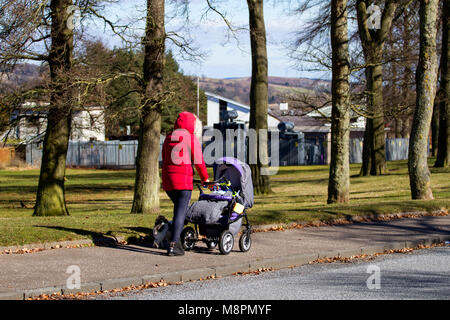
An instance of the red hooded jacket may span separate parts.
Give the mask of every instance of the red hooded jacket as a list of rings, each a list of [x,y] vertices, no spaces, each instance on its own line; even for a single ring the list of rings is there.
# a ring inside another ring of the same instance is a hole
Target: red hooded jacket
[[[174,130],[166,136],[162,149],[162,183],[164,191],[177,190],[193,190],[193,170],[192,165],[193,163],[202,181],[208,180],[208,175],[203,157],[201,146],[194,133],[196,117],[191,112],[180,112],[174,126]]]

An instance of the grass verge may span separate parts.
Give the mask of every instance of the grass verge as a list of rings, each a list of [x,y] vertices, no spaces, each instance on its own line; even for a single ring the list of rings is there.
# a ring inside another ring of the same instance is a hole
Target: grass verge
[[[70,216],[66,217],[32,217],[34,203],[39,174],[39,169],[31,170],[0,170],[0,246],[10,246],[34,243],[86,239],[96,240],[106,236],[130,239],[149,235],[157,214],[139,215],[130,213],[132,201],[135,170],[103,170],[67,169],[66,198]],[[450,168],[432,169],[432,187],[435,200],[427,201],[410,200],[409,179],[407,173],[406,161],[388,162],[389,174],[377,177],[357,177],[360,165],[351,165],[351,183],[350,204],[326,205],[329,166],[315,166],[281,167],[278,173],[270,178],[273,194],[256,197],[254,207],[247,212],[253,225],[327,222],[342,219],[350,220],[356,216],[374,216],[411,212],[433,212],[450,208]],[[165,193],[161,189],[161,214],[171,217],[172,204]],[[194,190],[193,201],[198,197],[198,192]]]

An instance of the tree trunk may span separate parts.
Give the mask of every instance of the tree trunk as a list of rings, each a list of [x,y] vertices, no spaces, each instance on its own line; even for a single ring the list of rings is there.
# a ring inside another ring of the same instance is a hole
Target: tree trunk
[[[144,89],[144,103],[141,110],[140,130],[136,163],[136,172],[134,196],[131,213],[149,213],[159,211],[159,191],[160,187],[159,170],[159,156],[160,142],[162,98],[163,90],[163,75],[165,52],[164,0],[147,0],[147,18],[145,36],[143,41],[145,54],[143,67]]]
[[[407,104],[409,99],[409,95],[411,94],[410,85],[411,82],[413,81],[414,75],[412,68],[408,65],[404,70],[403,72],[402,91],[402,100],[403,100],[405,104]],[[400,115],[400,116],[402,120],[402,125],[400,133],[402,139],[403,138],[409,138],[410,136],[410,131],[411,119],[412,117],[408,111],[405,115]],[[405,48],[408,49],[410,48]]]
[[[387,167],[385,157],[385,141],[384,122],[383,99],[382,74],[382,65],[378,57],[368,64],[375,64],[366,68],[367,82],[368,104],[372,117],[367,119],[364,136],[363,153],[363,160],[360,175],[364,176],[373,175],[380,175],[386,173]]]
[[[384,9],[382,13],[379,29],[370,30],[368,24],[369,16],[367,10],[367,1],[362,0],[358,0],[356,5],[358,25],[358,30],[365,58],[366,68],[368,103],[369,110],[374,116],[366,120],[366,127],[364,136],[363,155],[363,160],[360,175],[380,175],[386,173],[387,169],[385,154],[385,142],[384,121],[383,98],[382,61],[384,44],[391,28],[393,18],[398,4],[394,1],[390,0],[386,1]]]
[[[373,125],[372,160],[371,175],[381,175],[386,173],[386,169],[385,142],[384,118],[383,103],[382,65],[376,65],[373,69],[369,68],[371,75],[369,90],[372,93],[371,104],[373,108],[374,118],[372,119]]]
[[[51,38],[52,42],[49,57],[51,84],[50,105],[47,120],[47,128],[44,140],[43,151],[34,216],[44,216],[69,215],[65,202],[64,185],[66,158],[70,134],[72,106],[73,102],[71,88],[70,90],[73,44],[73,31],[68,26],[69,13],[67,9],[72,4],[71,0],[54,0],[50,2],[51,16]]]
[[[450,74],[449,70],[450,56],[449,30],[450,18],[450,0],[443,0],[444,3],[443,8],[442,44],[441,63],[441,98],[439,104],[439,129],[438,148],[436,161],[434,167],[445,167],[450,165]]]
[[[420,46],[419,61],[416,73],[416,86],[417,90],[416,107],[413,120],[409,147],[408,166],[412,199],[433,199],[431,184],[430,174],[427,162],[427,155],[428,139],[436,90],[437,74],[436,36],[437,30],[437,20],[438,4],[439,0],[420,0]]]
[[[331,157],[328,190],[328,203],[345,203],[349,201],[349,188],[350,184],[349,175],[349,125],[350,119],[349,96],[349,63],[348,40],[347,9],[347,0],[332,0],[331,7],[331,34],[332,56],[332,116],[331,139]]]
[[[249,128],[256,130],[257,144],[249,147],[249,152],[254,152],[256,163],[249,163],[252,170],[252,175],[254,190],[256,194],[266,194],[270,192],[269,179],[267,169],[268,150],[267,147],[267,139],[260,139],[260,131],[267,131],[268,93],[268,66],[266,42],[266,35],[263,8],[263,0],[247,0],[249,12],[250,38],[252,57],[252,74],[250,94],[250,113]]]
[[[381,48],[378,48],[372,58],[367,59],[372,66],[367,67],[367,89],[369,97],[368,101],[371,111],[373,114],[373,118],[368,119],[369,124],[366,128],[366,130],[370,130],[367,135],[369,148],[370,166],[367,164],[366,166],[369,170],[363,175],[380,175],[386,173],[385,142],[384,120],[383,101],[382,70],[381,60],[382,52]],[[364,140],[364,144],[366,144],[366,140]]]
[[[435,157],[437,154],[438,147],[439,125],[439,106],[440,108],[439,100],[440,90],[438,90],[433,106],[432,118],[431,125],[431,156]]]

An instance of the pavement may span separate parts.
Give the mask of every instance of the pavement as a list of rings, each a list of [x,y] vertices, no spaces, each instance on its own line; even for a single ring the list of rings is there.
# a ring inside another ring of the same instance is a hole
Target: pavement
[[[199,243],[197,248],[180,257],[167,257],[164,250],[138,245],[99,246],[74,248],[63,248],[23,254],[0,254],[0,299],[25,299],[43,294],[89,292],[141,285],[150,282],[183,282],[211,277],[225,277],[237,272],[247,272],[265,268],[283,269],[288,267],[304,265],[319,258],[332,257],[350,257],[355,255],[381,253],[386,250],[397,249],[450,241],[450,216],[424,216],[380,222],[360,222],[349,224],[268,232],[252,233],[252,247],[248,253],[240,253],[237,238],[233,251],[224,257],[218,250],[209,251],[203,243]],[[77,288],[71,289],[76,284]]]

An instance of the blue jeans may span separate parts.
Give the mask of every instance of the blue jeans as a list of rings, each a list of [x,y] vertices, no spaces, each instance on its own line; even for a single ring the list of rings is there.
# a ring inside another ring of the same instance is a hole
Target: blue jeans
[[[182,231],[184,226],[184,223],[187,211],[190,201],[192,193],[192,190],[170,190],[172,191],[165,191],[172,201],[174,205],[173,216],[173,223],[172,221],[173,228],[172,233],[171,242],[178,242]]]

